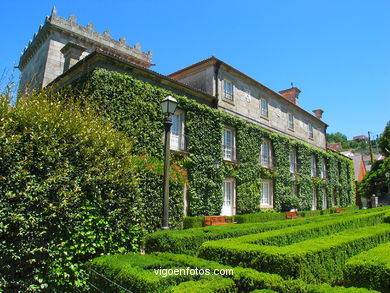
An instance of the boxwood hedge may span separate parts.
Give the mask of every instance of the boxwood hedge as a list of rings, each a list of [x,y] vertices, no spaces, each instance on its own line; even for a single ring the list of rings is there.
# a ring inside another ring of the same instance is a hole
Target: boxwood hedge
[[[137,255],[133,254],[104,256],[95,259],[87,265],[95,271],[103,275],[107,278],[134,292],[140,293],[149,292],[179,292],[248,292],[258,289],[265,289],[272,290],[276,292],[288,293],[341,292],[369,292],[369,290],[357,288],[332,287],[327,284],[308,284],[301,280],[286,280],[278,275],[261,272],[251,269],[239,267],[232,267],[192,256],[167,253],[156,253],[149,255]],[[232,270],[233,274],[227,274],[222,277],[232,280],[234,283],[220,278],[223,276],[211,276],[206,275],[200,276],[187,276],[180,275],[163,277],[155,274],[154,270],[163,268],[168,269],[192,268],[193,269],[204,270],[208,269],[212,272],[216,269],[221,271]],[[91,273],[91,282],[97,287],[105,292],[124,292],[117,286],[112,286],[103,278],[92,272]]]
[[[283,247],[252,244],[245,242],[240,242],[232,240],[220,241],[212,241],[204,243],[200,249],[199,256],[208,259],[235,266],[242,266],[254,268],[260,271],[274,273],[295,278],[300,278],[306,281],[315,282],[330,282],[339,281],[346,259],[374,246],[390,239],[390,225],[386,224],[380,224],[375,226],[371,226],[349,230],[328,236],[297,242]]]
[[[351,286],[363,287],[377,290],[383,292],[390,292],[390,242],[387,242],[367,251],[361,253],[348,260],[344,269],[344,285]]]

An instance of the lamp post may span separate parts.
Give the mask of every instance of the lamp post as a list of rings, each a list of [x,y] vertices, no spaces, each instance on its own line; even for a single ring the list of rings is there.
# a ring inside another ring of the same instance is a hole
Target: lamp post
[[[163,188],[163,209],[162,230],[169,230],[169,186],[170,154],[170,131],[172,124],[172,120],[171,116],[175,111],[178,103],[176,99],[170,96],[168,96],[162,100],[161,103],[162,110],[165,117],[163,122],[165,131],[164,140],[164,165]]]
[[[388,187],[388,193],[390,196],[390,172],[386,172],[385,175],[387,179]]]

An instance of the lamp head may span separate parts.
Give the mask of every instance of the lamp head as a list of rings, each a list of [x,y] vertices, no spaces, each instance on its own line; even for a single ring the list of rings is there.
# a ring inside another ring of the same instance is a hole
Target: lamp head
[[[168,96],[162,100],[161,103],[162,110],[165,115],[169,116],[173,114],[174,114],[175,111],[178,104],[177,100],[171,96]]]

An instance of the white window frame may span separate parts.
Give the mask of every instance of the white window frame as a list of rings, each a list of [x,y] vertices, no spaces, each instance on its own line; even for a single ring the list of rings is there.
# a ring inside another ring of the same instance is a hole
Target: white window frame
[[[321,160],[321,167],[320,174],[322,179],[326,179],[326,165],[325,160],[323,157]]]
[[[234,89],[233,82],[232,82],[228,80],[224,79],[223,81],[223,85],[224,99],[226,99],[232,101],[234,100]],[[226,85],[230,85],[231,91],[229,91],[229,87]]]
[[[235,161],[236,157],[236,149],[235,144],[236,146],[236,140],[235,129],[230,127],[224,127],[223,135],[222,140],[223,156],[224,160],[231,161]],[[230,132],[231,134],[231,145],[229,148],[229,146],[225,144],[225,136],[226,132]],[[229,154],[230,152],[230,156]]]
[[[289,155],[290,167],[290,173],[295,174],[299,173],[298,172],[297,157],[297,152],[295,148],[292,148],[290,151]]]
[[[273,208],[273,181],[268,179],[263,179],[262,182],[262,190],[260,202],[260,208]],[[265,199],[264,194],[264,189],[266,185],[268,189],[268,195]]]
[[[267,117],[268,119],[268,101],[264,98],[260,98],[260,113],[261,117]],[[262,107],[265,106],[265,108]]]
[[[327,200],[327,196],[326,187],[323,187],[322,190],[322,210],[324,210],[328,208]]]
[[[221,215],[224,215],[224,211],[225,200],[225,196],[226,184],[230,184],[231,188],[230,203],[231,201],[231,215],[235,215],[236,211],[236,184],[235,179],[230,177],[226,177],[223,182],[222,188],[222,192],[223,202],[221,209]],[[231,216],[229,215],[225,215],[226,216]]]
[[[316,187],[313,187],[313,193],[312,204],[312,208],[310,209],[314,210],[317,210],[318,204],[318,198],[317,191]]]
[[[185,138],[184,129],[185,119],[185,115],[184,111],[183,111],[179,109],[178,108],[172,116],[172,123],[170,138],[170,149],[172,150],[181,151],[185,150]],[[178,132],[174,130],[174,121],[175,117],[178,117],[179,124],[179,128]]]
[[[288,129],[293,130],[294,130],[294,115],[290,112],[288,112],[287,115],[287,123]]]
[[[311,123],[308,123],[308,135],[309,139],[314,139],[314,131],[313,127]]]
[[[311,177],[317,177],[317,165],[316,156],[313,154],[312,153],[311,160]]]
[[[272,145],[270,140],[268,139],[264,139],[261,145],[260,150],[260,165],[265,168],[271,169],[273,167],[272,150]],[[266,144],[268,148],[268,152],[264,153],[265,151],[264,149]]]

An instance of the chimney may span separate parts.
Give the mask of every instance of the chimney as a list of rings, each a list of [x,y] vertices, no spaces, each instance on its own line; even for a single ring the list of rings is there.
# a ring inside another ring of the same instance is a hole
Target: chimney
[[[86,49],[86,48],[71,42],[68,42],[61,50],[64,56],[65,61],[64,64],[64,68],[63,72],[67,71],[67,70],[79,61],[82,54]]]
[[[297,105],[298,105],[298,96],[301,91],[297,88],[295,87],[293,87],[288,89],[280,91],[279,90],[280,95],[286,99],[287,100]]]
[[[315,109],[317,110],[313,110],[313,112],[317,118],[321,120],[322,118],[322,114],[325,112],[321,109]]]

